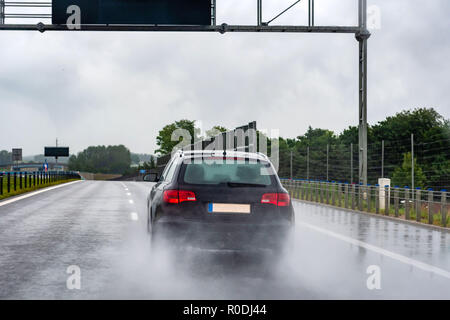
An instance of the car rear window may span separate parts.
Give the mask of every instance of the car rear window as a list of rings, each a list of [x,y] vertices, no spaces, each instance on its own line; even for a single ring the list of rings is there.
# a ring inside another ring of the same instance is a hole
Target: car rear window
[[[185,167],[183,181],[188,184],[215,184],[228,183],[251,184],[268,186],[272,184],[272,178],[273,170],[268,162],[256,162],[232,161],[216,160],[212,161],[196,160],[194,161],[188,161],[183,164]]]

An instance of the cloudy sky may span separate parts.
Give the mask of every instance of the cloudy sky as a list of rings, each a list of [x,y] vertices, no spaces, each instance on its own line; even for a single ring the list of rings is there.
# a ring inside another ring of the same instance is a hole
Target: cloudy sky
[[[358,122],[358,44],[353,35],[299,34],[260,34],[158,33],[10,32],[0,31],[0,113],[2,117],[0,129],[0,149],[23,148],[24,155],[42,153],[44,145],[52,145],[57,136],[61,144],[71,146],[71,152],[78,152],[90,145],[125,144],[131,151],[151,153],[156,149],[155,138],[164,125],[183,118],[198,120],[204,130],[219,124],[230,128],[256,120],[260,129],[279,129],[282,136],[293,137],[304,133],[308,126],[332,129],[338,132]],[[369,123],[375,123],[406,108],[435,107],[445,118],[450,118],[450,18],[450,0],[369,0],[369,5],[376,5],[381,12],[380,29],[373,30],[369,45]],[[357,25],[357,0],[316,0],[316,25]],[[218,23],[239,24],[255,24],[256,0],[218,0]],[[307,24],[306,0],[272,24]],[[263,20],[268,21],[294,0],[264,0]]]

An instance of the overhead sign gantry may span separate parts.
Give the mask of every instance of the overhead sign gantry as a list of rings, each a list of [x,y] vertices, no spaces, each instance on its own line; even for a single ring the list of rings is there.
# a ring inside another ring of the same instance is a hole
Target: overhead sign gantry
[[[53,2],[32,2],[0,0],[0,30],[37,30],[41,32],[50,31],[126,31],[201,32],[217,32],[221,33],[232,32],[328,33],[345,33],[354,34],[359,44],[359,182],[367,185],[367,48],[367,44],[370,34],[367,28],[367,0],[358,0],[358,26],[315,26],[315,0],[308,0],[308,25],[275,25],[274,21],[297,4],[307,2],[303,0],[293,1],[291,5],[270,20],[263,22],[263,0],[257,0],[256,25],[229,25],[225,23],[217,26],[216,9],[216,2],[221,0],[53,0]],[[21,13],[9,13],[7,8],[41,8],[43,7],[51,8],[51,14],[25,12]],[[48,20],[52,23],[23,24],[9,22],[18,19],[28,19],[28,18]]]

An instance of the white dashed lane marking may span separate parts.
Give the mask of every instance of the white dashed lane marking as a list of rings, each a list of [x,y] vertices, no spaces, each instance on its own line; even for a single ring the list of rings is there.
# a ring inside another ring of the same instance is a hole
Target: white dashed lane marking
[[[136,221],[138,221],[138,214],[136,212],[132,212],[130,215],[131,220]]]

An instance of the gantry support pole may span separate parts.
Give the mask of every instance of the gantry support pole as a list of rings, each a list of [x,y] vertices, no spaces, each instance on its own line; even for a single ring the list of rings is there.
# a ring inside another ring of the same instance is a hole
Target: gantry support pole
[[[368,182],[367,165],[368,165],[367,150],[368,123],[367,122],[367,48],[367,44],[370,34],[367,29],[367,0],[359,0],[359,25],[360,31],[355,35],[359,43],[359,182],[367,186]]]
[[[5,0],[0,0],[0,24],[5,24]]]
[[[308,5],[308,24],[310,27],[315,25],[314,20],[315,16],[314,9],[314,0],[309,0]]]
[[[262,0],[257,0],[257,26],[261,26],[262,24]]]

